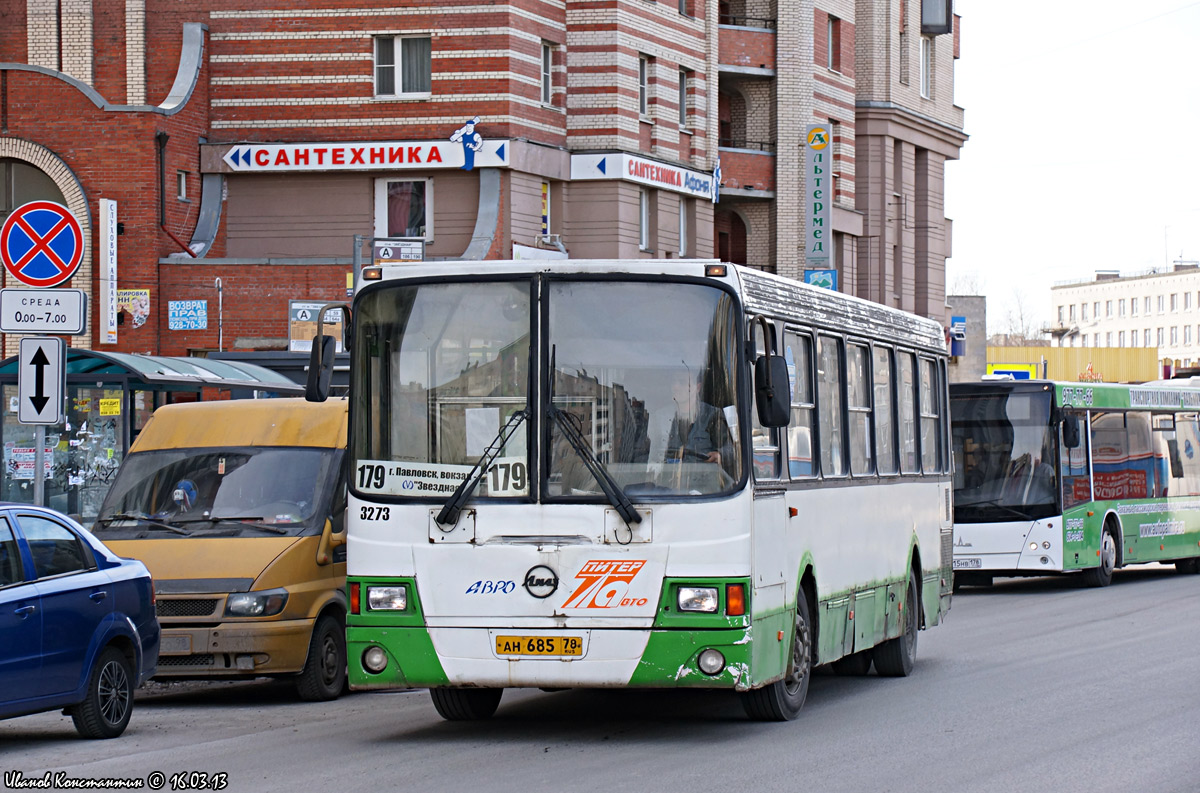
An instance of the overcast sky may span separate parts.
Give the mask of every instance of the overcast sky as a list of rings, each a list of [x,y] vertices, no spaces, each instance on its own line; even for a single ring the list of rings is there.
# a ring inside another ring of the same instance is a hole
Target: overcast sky
[[[1006,330],[1006,318],[1020,300],[1041,326],[1050,320],[1050,285],[1058,280],[1090,278],[1098,268],[1130,272],[1164,267],[1178,259],[1200,261],[1200,0],[954,0],[954,11],[961,16],[961,57],[956,63],[955,103],[964,109],[967,140],[959,160],[946,163],[946,216],[953,220],[953,257],[948,260],[947,293],[985,293],[990,332]]]

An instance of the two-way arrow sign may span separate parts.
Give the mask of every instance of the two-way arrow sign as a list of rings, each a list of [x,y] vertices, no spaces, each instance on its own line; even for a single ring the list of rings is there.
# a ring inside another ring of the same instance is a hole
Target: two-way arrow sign
[[[18,378],[18,422],[25,424],[57,424],[62,422],[65,397],[65,343],[61,338],[45,337],[25,337],[20,340]]]

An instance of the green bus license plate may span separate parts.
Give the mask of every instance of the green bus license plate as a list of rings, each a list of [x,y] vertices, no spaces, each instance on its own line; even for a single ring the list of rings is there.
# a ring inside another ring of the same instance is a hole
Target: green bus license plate
[[[496,654],[501,655],[547,656],[568,656],[577,657],[582,656],[582,638],[574,636],[524,636],[500,635],[496,638]]]

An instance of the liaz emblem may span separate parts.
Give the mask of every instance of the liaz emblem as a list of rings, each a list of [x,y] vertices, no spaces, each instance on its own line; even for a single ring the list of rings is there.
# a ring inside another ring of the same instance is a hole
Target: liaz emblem
[[[604,560],[591,560],[585,563],[575,578],[580,583],[563,604],[561,608],[614,608],[644,605],[648,602],[646,598],[633,598],[627,597],[631,583],[645,564],[645,560],[628,560],[624,561]]]

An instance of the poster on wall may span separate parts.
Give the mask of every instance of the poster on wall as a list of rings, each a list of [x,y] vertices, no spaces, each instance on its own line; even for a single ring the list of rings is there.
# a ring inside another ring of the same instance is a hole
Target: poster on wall
[[[118,311],[123,310],[128,311],[132,317],[133,327],[138,328],[145,324],[150,312],[150,289],[117,289],[117,305]]]

